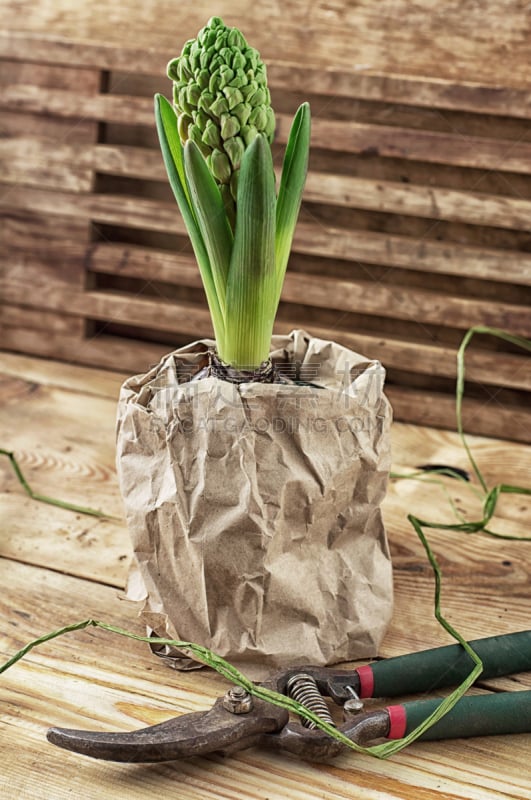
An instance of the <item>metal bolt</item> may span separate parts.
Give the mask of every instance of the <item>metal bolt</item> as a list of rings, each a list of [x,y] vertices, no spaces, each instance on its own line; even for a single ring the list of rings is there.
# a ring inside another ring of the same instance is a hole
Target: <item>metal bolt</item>
[[[357,693],[352,686],[345,686],[346,690],[348,691],[351,696],[351,698],[346,701],[343,706],[344,715],[354,715],[360,713],[363,709],[363,702],[360,698]]]
[[[240,686],[233,686],[226,692],[222,703],[224,708],[228,711],[234,714],[245,714],[250,712],[253,708],[253,699],[250,693],[244,688]]]

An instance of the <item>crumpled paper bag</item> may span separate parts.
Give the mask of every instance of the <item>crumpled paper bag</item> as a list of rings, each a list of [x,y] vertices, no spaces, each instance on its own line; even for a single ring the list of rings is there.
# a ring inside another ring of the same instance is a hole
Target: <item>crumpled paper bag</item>
[[[299,664],[322,665],[375,656],[392,612],[392,569],[380,508],[390,468],[390,407],[383,393],[384,370],[381,365],[334,343],[315,338],[300,330],[287,336],[273,336],[272,358],[281,373],[299,383],[256,383],[232,384],[211,376],[193,381],[189,378],[207,365],[214,341],[202,340],[171,353],[147,374],[129,378],[122,387],[118,409],[117,468],[138,570],[130,580],[130,593],[146,601],[141,617],[156,636],[195,642],[208,647],[257,679],[276,668]],[[198,665],[178,651],[158,648],[178,669]]]

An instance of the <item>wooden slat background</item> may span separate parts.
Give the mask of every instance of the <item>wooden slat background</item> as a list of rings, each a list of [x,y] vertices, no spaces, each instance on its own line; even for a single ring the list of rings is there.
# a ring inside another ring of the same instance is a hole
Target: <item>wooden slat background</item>
[[[455,349],[471,324],[489,325],[531,337],[531,181],[530,92],[517,69],[508,88],[494,84],[486,71],[482,81],[459,80],[447,70],[443,77],[419,74],[401,74],[397,68],[380,70],[325,65],[316,51],[313,66],[301,51],[288,51],[291,61],[269,59],[270,84],[278,117],[276,161],[279,165],[291,116],[302,99],[310,99],[314,119],[310,173],[277,323],[278,333],[299,326],[382,360],[388,372],[388,392],[398,420],[454,428]],[[0,335],[3,348],[130,372],[142,371],[172,347],[212,332],[197,269],[164,173],[153,124],[152,95],[156,90],[171,94],[164,65],[177,49],[141,49],[30,31],[0,35],[1,186],[0,203],[4,231],[0,243]],[[471,432],[529,441],[531,373],[525,355],[514,347],[481,337],[470,350],[464,423]],[[339,48],[348,46],[332,24]]]

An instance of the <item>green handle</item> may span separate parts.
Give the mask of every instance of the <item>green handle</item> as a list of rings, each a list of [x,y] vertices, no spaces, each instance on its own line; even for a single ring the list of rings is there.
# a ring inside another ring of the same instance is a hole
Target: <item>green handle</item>
[[[374,682],[370,697],[391,697],[409,693],[424,692],[461,683],[475,665],[461,645],[457,644],[374,662],[370,666]],[[531,670],[531,630],[481,639],[470,642],[471,647],[480,657],[484,666],[481,679],[491,678]]]
[[[487,695],[462,697],[457,703],[444,717],[419,738],[425,740],[433,740],[454,738],[531,732],[531,691],[517,691],[496,693]],[[410,733],[432,713],[441,702],[441,698],[401,704],[405,714],[405,727],[395,732],[390,738],[399,738]],[[400,709],[400,705],[393,708]]]

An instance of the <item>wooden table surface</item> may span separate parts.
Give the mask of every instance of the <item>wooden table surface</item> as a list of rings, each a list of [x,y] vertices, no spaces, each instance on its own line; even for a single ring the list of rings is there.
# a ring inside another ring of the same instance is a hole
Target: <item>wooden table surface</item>
[[[70,634],[36,649],[0,678],[0,798],[60,800],[76,796],[88,800],[160,797],[271,800],[362,798],[368,800],[473,798],[479,800],[531,798],[531,736],[526,735],[415,744],[386,762],[347,752],[328,765],[306,764],[292,757],[250,750],[229,758],[214,756],[158,765],[124,765],[95,761],[54,748],[44,740],[48,725],[126,730],[206,707],[227,688],[223,680],[208,670],[185,675],[170,670],[148,653],[145,645],[94,629]],[[0,660],[4,660],[28,641],[58,627],[91,617],[143,633],[135,606],[122,597],[131,553],[125,524],[91,518],[35,502],[24,495],[6,458],[0,460],[1,515],[0,542],[1,595]],[[114,468],[114,420],[117,394],[123,375],[4,353],[0,355],[0,448],[14,450],[31,485],[40,492],[121,515],[121,505]],[[435,531],[429,536],[444,572],[443,608],[448,618],[466,637],[475,638],[529,628],[530,610],[530,544]],[[395,567],[396,611],[380,653],[385,657],[451,642],[433,619],[433,578],[421,546],[406,519],[406,513],[449,521],[451,514],[446,496],[436,485],[401,480],[392,484],[384,507]],[[394,424],[394,469],[405,471],[425,461],[467,467],[466,457],[454,433]],[[469,438],[489,485],[499,481],[530,484],[531,448],[486,438]],[[515,495],[500,504],[496,530],[530,535],[531,502]],[[465,486],[449,479],[446,488],[459,507],[474,517],[479,506]],[[531,688],[531,673],[488,683],[488,688]]]

